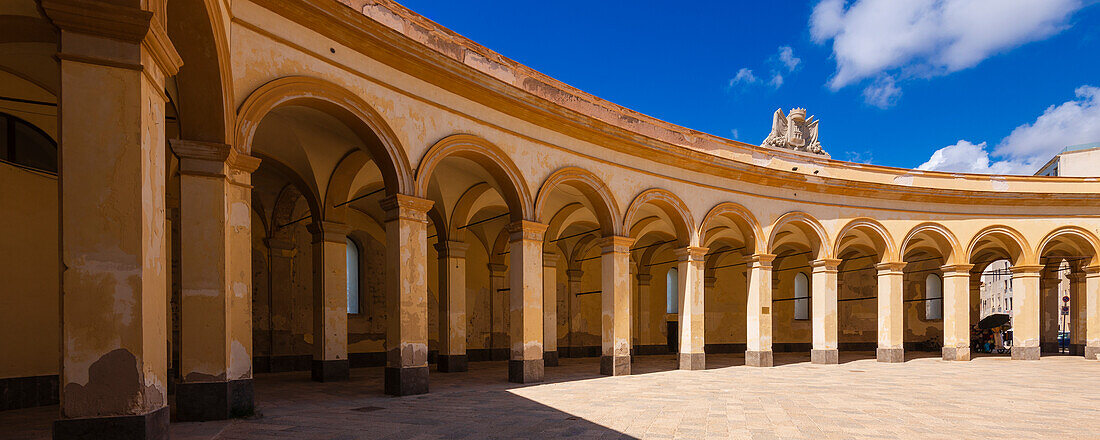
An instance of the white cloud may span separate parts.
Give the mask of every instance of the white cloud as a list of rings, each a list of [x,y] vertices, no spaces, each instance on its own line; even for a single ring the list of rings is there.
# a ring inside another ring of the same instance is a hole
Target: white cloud
[[[767,83],[777,89],[781,87],[784,81],[783,76],[777,72],[773,72],[772,79]]]
[[[884,109],[895,105],[901,94],[901,89],[895,85],[895,81],[892,76],[886,75],[882,75],[863,90],[863,96],[866,103],[879,108]]]
[[[1034,122],[1018,126],[990,152],[985,142],[977,144],[962,140],[955,144],[935,151],[929,160],[917,168],[924,170],[1004,174],[1031,174],[1066,146],[1100,141],[1100,87],[1082,86],[1075,90],[1076,99],[1046,109]]]
[[[786,67],[789,72],[794,71],[796,67],[800,64],[801,60],[800,58],[794,56],[793,49],[789,46],[781,46],[779,49],[778,58],[781,63]]]
[[[739,133],[738,129],[730,129],[732,137],[734,140],[738,140],[739,138]]]
[[[815,43],[824,44],[830,40],[838,69],[828,84],[834,91],[858,81],[885,73],[907,77],[927,77],[942,75],[974,66],[989,57],[1029,42],[1046,38],[1066,28],[1069,17],[1084,5],[1082,0],[856,0],[850,4],[844,0],[823,0],[815,6],[810,19],[811,35]]]
[[[753,84],[758,81],[754,74],[753,74],[752,70],[745,68],[741,68],[735,76],[734,78],[730,79],[729,84],[731,87],[740,84]]]

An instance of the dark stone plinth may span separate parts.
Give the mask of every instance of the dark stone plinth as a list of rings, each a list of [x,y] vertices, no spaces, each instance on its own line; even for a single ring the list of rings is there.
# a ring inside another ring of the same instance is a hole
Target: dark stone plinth
[[[616,376],[629,375],[631,374],[631,356],[608,356],[601,356],[600,371],[602,375]]]
[[[509,382],[524,384],[542,382],[544,378],[544,364],[543,359],[521,360],[509,360],[508,366]]]
[[[811,363],[818,364],[838,364],[839,360],[839,353],[837,349],[811,349]]]
[[[233,417],[241,417],[251,415],[254,411],[254,392],[252,379],[228,381],[208,382],[180,382],[176,388],[176,420],[185,422],[196,421],[223,420]]]
[[[545,367],[555,367],[559,365],[559,356],[557,351],[544,351],[543,358]]]
[[[1011,358],[1014,360],[1039,360],[1041,347],[1025,347],[1013,346],[1011,349]]]
[[[386,394],[396,396],[402,396],[424,394],[429,392],[429,366],[421,367],[385,367],[384,390]]]
[[[468,371],[468,359],[467,355],[439,355],[437,359],[438,371],[443,372],[464,372]]]
[[[946,361],[970,361],[970,351],[969,347],[943,347],[942,352],[942,359]]]
[[[877,361],[885,363],[900,363],[904,362],[904,348],[877,348]]]
[[[773,352],[769,350],[767,351],[757,351],[747,350],[745,353],[745,361],[747,366],[762,367],[769,367],[773,366]]]
[[[679,358],[680,364],[679,369],[684,370],[701,370],[705,369],[705,353],[679,353]]]
[[[344,381],[349,379],[349,362],[346,358],[342,360],[313,360],[311,365],[312,373],[312,381],[325,382]]]
[[[1084,358],[1091,360],[1100,360],[1100,346],[1084,346]]]
[[[167,440],[169,435],[170,409],[166,406],[142,415],[62,419],[55,421],[53,425],[53,440],[96,440],[101,439],[124,440]]]

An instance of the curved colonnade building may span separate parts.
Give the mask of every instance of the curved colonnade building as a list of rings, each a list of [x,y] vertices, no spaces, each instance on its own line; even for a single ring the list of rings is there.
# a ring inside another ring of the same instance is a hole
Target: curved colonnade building
[[[735,142],[667,123],[596,98],[514,62],[387,0],[143,0],[22,0],[0,8],[7,25],[0,61],[5,117],[35,128],[54,168],[9,155],[0,166],[3,221],[3,270],[10,287],[2,292],[0,386],[25,391],[5,394],[5,408],[61,402],[55,438],[125,428],[150,439],[166,432],[170,390],[179,420],[210,420],[251,411],[254,373],[308,369],[318,381],[347,379],[349,367],[385,365],[385,392],[397,395],[426,393],[433,374],[461,374],[473,360],[509,360],[507,381],[538,382],[560,357],[600,356],[603,374],[629,374],[631,355],[679,352],[680,369],[704,369],[707,353],[745,353],[746,365],[770,367],[774,351],[810,352],[812,362],[835,363],[841,350],[874,351],[882,362],[901,362],[907,350],[937,350],[945,360],[970,360],[970,327],[977,322],[980,275],[989,264],[1007,258],[1013,275],[1013,359],[1035,359],[1058,346],[1058,266],[1069,262],[1073,311],[1072,352],[1094,360],[1100,350],[1100,183],[1095,179],[946,174],[849,163],[817,155]]]

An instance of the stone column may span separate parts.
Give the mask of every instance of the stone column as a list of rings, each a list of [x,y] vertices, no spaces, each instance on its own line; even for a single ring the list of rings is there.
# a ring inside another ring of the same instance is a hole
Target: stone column
[[[398,194],[381,199],[380,204],[385,213],[386,245],[386,285],[387,328],[386,341],[387,359],[384,381],[385,394],[400,396],[428,393],[428,360],[427,227],[427,211],[432,207],[433,201]]]
[[[171,141],[173,150],[180,159],[181,309],[180,382],[176,389],[177,418],[181,421],[223,420],[237,414],[250,414],[253,410],[252,361],[252,318],[251,173],[259,166],[259,160],[239,153],[229,145],[177,140]]]
[[[509,296],[506,277],[508,267],[503,264],[488,263],[488,268],[490,276],[490,284],[489,301],[490,311],[489,334],[489,360],[507,360],[507,355],[501,357],[496,355],[499,344],[508,347],[507,339],[508,331],[506,324],[509,311],[507,307],[507,300]],[[504,340],[499,340],[502,336]]]
[[[1038,306],[1039,312],[1038,316],[1040,353],[1059,353],[1060,347],[1058,340],[1058,336],[1061,329],[1061,295],[1059,291],[1060,283],[1058,265],[1044,266],[1040,272]]]
[[[636,312],[638,316],[638,345],[642,346],[646,345],[650,340],[650,330],[652,325],[651,318],[651,281],[652,275],[648,273],[639,273],[636,275],[638,290],[638,309]]]
[[[543,339],[544,343],[543,354],[544,366],[558,366],[557,335],[557,303],[556,272],[559,259],[557,254],[550,252],[543,252]]]
[[[521,220],[508,225],[510,236],[510,288],[509,292],[510,324],[510,342],[509,381],[516,383],[530,383],[541,382],[544,376],[543,349],[543,315],[542,304],[543,274],[542,252],[543,236],[547,226],[539,223]]]
[[[351,228],[339,223],[323,221],[311,223],[307,228],[312,235],[313,295],[313,339],[312,380],[320,382],[340,381],[349,379],[349,365],[347,353],[347,294],[346,241]]]
[[[582,341],[577,340],[583,329],[582,327],[580,302],[580,298],[577,294],[581,292],[581,284],[583,276],[583,271],[576,269],[571,269],[566,271],[568,280],[568,296],[567,300],[569,311],[569,319],[568,324],[569,332],[568,336],[569,341],[568,354],[569,357],[578,357],[582,356],[582,347],[578,346]]]
[[[439,257],[440,313],[440,351],[438,359],[438,371],[443,372],[463,372],[468,370],[467,345],[466,288],[466,275],[465,258],[468,244],[458,241],[441,241],[435,245]]]
[[[1013,294],[1013,310],[1012,314],[1013,340],[1011,351],[1011,358],[1017,360],[1038,360],[1040,356],[1040,275],[1043,266],[1025,266],[1019,265],[1011,267]]]
[[[1079,268],[1073,268],[1074,271],[1068,274],[1070,282],[1071,310],[1070,308],[1070,350],[1071,354],[1079,356],[1083,355],[1086,338],[1085,334],[1087,321],[1085,314],[1086,309],[1085,302],[1086,273],[1081,272]]]
[[[60,171],[61,288],[60,419],[54,424],[53,434],[56,439],[85,438],[90,432],[101,438],[167,438],[169,418],[167,403],[166,293],[170,264],[166,257],[165,154],[165,78],[177,72],[181,62],[163,28],[163,18],[131,5],[139,2],[111,3],[111,14],[104,14],[102,4],[75,0],[45,0],[39,6],[60,30],[60,92],[59,99]]]
[[[1085,268],[1084,296],[1086,321],[1085,326],[1086,330],[1085,335],[1085,342],[1084,355],[1086,359],[1093,359],[1100,360],[1100,266],[1090,266]]]
[[[941,267],[943,283],[943,308],[944,344],[942,355],[943,360],[954,361],[970,361],[970,282],[972,265],[968,264],[961,265],[947,265]]]
[[[811,295],[811,312],[813,336],[813,347],[811,353],[811,362],[821,364],[838,364],[837,301],[837,268],[842,260],[829,259],[811,261],[812,270]]]
[[[887,262],[876,265],[877,272],[878,300],[877,362],[899,363],[904,361],[904,299],[903,294],[904,276],[903,269],[907,263],[901,262]]]
[[[631,296],[629,268],[630,247],[634,239],[620,236],[609,236],[601,239],[598,244],[601,248],[601,294],[602,312],[601,327],[602,331],[601,374],[614,376],[629,375],[631,370],[630,359],[631,340],[630,335],[630,319],[631,315],[630,304]]]
[[[771,254],[758,254],[748,257],[747,282],[747,335],[746,366],[769,367],[773,365],[772,337],[772,263],[776,256]]]
[[[704,298],[703,275],[704,256],[707,250],[706,248],[690,246],[678,249],[674,252],[678,259],[679,307],[679,351],[680,369],[687,370],[700,370],[705,369],[705,353]]]

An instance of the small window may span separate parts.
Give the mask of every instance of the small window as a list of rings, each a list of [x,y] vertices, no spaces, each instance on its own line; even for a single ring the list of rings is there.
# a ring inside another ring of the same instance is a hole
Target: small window
[[[929,274],[926,278],[926,296],[925,294],[926,316],[926,320],[939,320],[943,318],[942,280],[937,274]]]
[[[0,112],[0,159],[16,165],[54,173],[57,173],[57,147],[56,142],[38,128],[19,118]]]
[[[678,279],[678,270],[675,268],[670,268],[666,276],[666,295],[667,305],[666,310],[668,314],[673,314],[678,313],[679,286]]]
[[[805,273],[797,273],[794,279],[794,296],[795,308],[794,319],[799,320],[805,320],[810,319],[810,309],[809,280]]]
[[[359,298],[359,249],[355,242],[348,237],[346,240],[346,270],[347,278],[346,282],[347,290],[347,308],[348,314],[356,314],[360,313]]]

